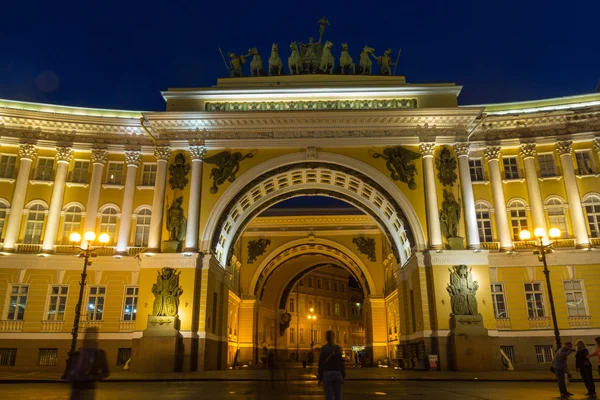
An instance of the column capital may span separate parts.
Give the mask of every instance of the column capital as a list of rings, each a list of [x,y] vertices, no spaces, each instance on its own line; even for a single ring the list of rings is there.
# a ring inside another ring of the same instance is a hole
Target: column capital
[[[204,146],[193,145],[189,147],[189,151],[191,155],[192,161],[197,161],[195,160],[203,161],[204,158],[206,153],[206,147]]]
[[[566,154],[570,155],[572,150],[572,141],[560,141],[556,143],[556,151],[560,157],[561,156]]]
[[[92,149],[91,158],[92,164],[100,164],[104,165],[107,163],[108,159],[108,151],[104,149]]]
[[[139,151],[125,151],[125,158],[127,166],[128,166],[132,165],[137,167],[141,161],[141,152]]]
[[[486,147],[484,150],[484,154],[488,161],[494,160],[498,160],[500,156],[501,148],[502,147],[496,146],[489,146],[491,147]]]
[[[522,159],[531,158],[535,157],[536,153],[536,144],[534,143],[528,143],[526,144],[522,144],[519,148],[519,155],[520,155]]]
[[[456,153],[457,157],[465,156],[469,156],[470,150],[470,144],[465,142],[460,142],[462,143],[457,143],[454,145],[454,149]]]
[[[424,143],[421,143],[419,147],[422,156],[424,157],[433,156],[436,143],[434,142],[428,142]]]
[[[57,148],[57,152],[55,157],[58,162],[64,162],[69,163],[73,155],[73,150],[71,147],[61,146]]]
[[[159,146],[155,148],[155,152],[154,153],[156,157],[160,162],[160,160],[164,161],[168,161],[171,151],[169,147],[167,146]]]
[[[595,140],[594,138],[593,145],[594,149],[599,153],[600,153],[600,138],[596,138]]]
[[[19,152],[18,152],[20,159],[27,159],[32,160],[34,159],[36,155],[37,149],[33,144],[21,144],[19,147]]]

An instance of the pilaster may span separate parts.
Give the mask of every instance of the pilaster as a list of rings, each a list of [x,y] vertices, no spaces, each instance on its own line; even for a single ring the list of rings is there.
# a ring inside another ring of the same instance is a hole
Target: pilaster
[[[541,192],[535,163],[536,147],[535,143],[528,143],[520,145],[519,152],[524,164],[525,174],[529,198],[529,204],[533,221],[532,233],[537,228],[543,228],[546,233],[543,239],[543,243],[549,243],[548,232],[546,225],[546,221]]]
[[[69,164],[73,154],[72,147],[58,147],[56,155],[57,167],[54,182],[44,236],[42,247],[42,252],[46,253],[50,253],[54,252],[54,247],[57,237],[60,219],[60,215],[63,204],[64,193]]]
[[[193,252],[197,251],[198,245],[199,225],[199,221],[201,197],[202,171],[202,163],[207,149],[203,146],[191,146],[189,148],[192,160],[192,167],[190,189],[190,194],[188,206],[188,218],[186,230],[185,247],[183,252]]]
[[[98,207],[100,193],[102,182],[103,171],[108,159],[108,151],[104,149],[93,149],[91,154],[92,172],[89,189],[88,197],[86,205],[86,210],[83,233],[90,231],[96,232],[96,227]],[[87,241],[82,238],[82,246],[86,247]]]
[[[458,157],[459,171],[461,186],[462,200],[466,226],[467,245],[469,249],[480,249],[480,241],[475,208],[475,203],[469,165],[469,159],[470,145],[467,143],[457,143],[455,146],[455,151]]]
[[[420,151],[422,156],[423,174],[425,193],[426,208],[428,232],[429,246],[432,249],[442,249],[443,247],[440,223],[438,212],[438,204],[434,170],[433,159],[435,143],[420,143]]]
[[[127,172],[122,205],[122,210],[120,226],[118,236],[116,252],[117,255],[126,255],[130,237],[133,208],[133,202],[135,191],[137,172],[141,159],[141,152],[137,151],[126,151],[125,156],[127,167]],[[154,215],[154,210],[151,211]]]
[[[155,155],[157,159],[157,171],[154,192],[152,207],[152,213],[149,236],[148,246],[148,250],[156,252],[160,252],[161,243],[162,225],[164,206],[164,201],[168,159],[169,159],[171,150],[168,146],[160,146],[155,148]]]

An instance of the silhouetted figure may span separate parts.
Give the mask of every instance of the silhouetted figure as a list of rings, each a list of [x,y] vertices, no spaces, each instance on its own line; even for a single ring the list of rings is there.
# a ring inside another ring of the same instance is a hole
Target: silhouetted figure
[[[589,358],[589,352],[586,347],[584,342],[581,339],[576,342],[577,351],[575,356],[576,358],[576,367],[579,372],[588,392],[586,395],[589,396],[596,396],[595,384],[594,383],[592,369],[592,364]]]
[[[595,340],[596,345],[596,349],[593,353],[588,356],[590,357],[598,357],[597,360],[597,366],[599,374],[600,374],[600,337],[596,337]]]
[[[301,357],[302,367],[305,368],[306,368],[308,359],[307,353],[302,353]]]
[[[568,392],[566,385],[565,374],[569,374],[568,369],[567,359],[570,354],[574,352],[571,342],[565,342],[563,346],[556,352],[552,363],[552,367],[557,378],[560,393],[562,397],[567,397],[572,395],[572,393]]]
[[[72,357],[69,369],[68,378],[71,384],[71,400],[92,400],[95,398],[96,382],[109,377],[109,369],[106,354],[103,350],[99,349],[99,344],[97,339],[98,329],[93,327],[87,329],[84,338],[83,345]]]
[[[319,355],[318,372],[318,377],[319,383],[323,382],[325,396],[326,400],[341,400],[342,396],[342,387],[345,376],[345,368],[342,356],[342,349],[335,344],[335,333],[330,330],[326,332],[327,344],[322,347]]]

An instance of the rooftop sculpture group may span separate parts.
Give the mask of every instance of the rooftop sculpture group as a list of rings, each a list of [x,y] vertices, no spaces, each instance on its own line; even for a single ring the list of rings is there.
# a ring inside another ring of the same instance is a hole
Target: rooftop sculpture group
[[[293,41],[290,45],[290,54],[287,60],[288,71],[289,75],[308,74],[358,74],[369,75],[373,73],[373,60],[378,63],[380,75],[393,75],[397,66],[400,53],[399,51],[395,62],[392,62],[392,50],[388,49],[380,56],[376,56],[375,49],[365,45],[359,57],[358,68],[350,55],[347,43],[341,43],[341,52],[337,65],[332,50],[335,44],[328,40],[323,43],[323,37],[326,29],[330,24],[325,16],[318,21],[319,27],[319,39],[316,43],[311,36],[307,43]],[[243,68],[248,58],[252,57],[250,64],[251,76],[284,75],[284,64],[280,56],[278,43],[273,43],[268,61],[268,66],[266,70],[258,48],[251,48],[246,55],[238,55],[232,52],[228,52],[229,64],[225,59],[223,52],[219,48],[230,77],[240,77],[244,76]]]

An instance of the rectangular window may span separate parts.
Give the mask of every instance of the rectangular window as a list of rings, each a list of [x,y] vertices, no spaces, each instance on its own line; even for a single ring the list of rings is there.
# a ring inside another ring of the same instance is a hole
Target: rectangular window
[[[120,348],[118,349],[117,360],[117,366],[124,366],[131,357],[132,353],[132,349],[130,348]]]
[[[478,158],[476,159],[469,159],[469,167],[471,179],[473,181],[484,181],[483,166],[482,159]]]
[[[556,173],[554,159],[552,154],[538,154],[538,161],[540,169],[540,177],[551,177],[556,176]]]
[[[317,304],[317,313],[318,315],[322,315],[322,305],[321,301],[318,301]]]
[[[330,281],[326,281],[326,290],[330,291],[331,289],[331,283]]]
[[[342,304],[342,317],[347,317],[347,309],[345,304]]]
[[[501,351],[502,351],[511,362],[513,365],[514,367],[515,359],[514,350],[514,346],[500,346]]]
[[[338,292],[339,286],[338,287],[338,282],[334,282],[333,284],[334,292]]]
[[[58,348],[40,348],[39,353],[38,366],[56,366],[57,364],[58,352]]]
[[[328,303],[327,306],[327,316],[331,316],[331,303]]]
[[[313,280],[310,276],[307,280],[307,285],[310,289],[311,288],[313,287]]]
[[[142,179],[142,183],[140,183],[144,186],[154,186],[155,184],[157,169],[157,164],[153,164],[145,163],[143,164]]]
[[[346,344],[348,343],[348,334],[345,330],[343,336],[343,343]]]
[[[42,157],[38,158],[35,179],[38,180],[43,180],[48,181],[52,180],[52,176],[54,160],[53,158],[45,158]]]
[[[295,343],[295,330],[294,328],[290,328],[289,337],[290,343]]]
[[[577,173],[580,175],[588,175],[593,174],[593,166],[592,155],[591,151],[578,151],[575,152],[577,167]]]
[[[504,167],[505,179],[518,179],[519,177],[519,169],[517,159],[517,157],[503,157],[503,163]]]
[[[102,321],[103,316],[106,288],[101,286],[90,286],[89,289],[87,312],[87,321]]]
[[[501,319],[508,318],[504,289],[504,283],[491,283],[491,289],[495,319]]]
[[[0,366],[15,366],[17,350],[16,348],[0,348]]]
[[[10,155],[0,155],[0,177],[5,178],[14,178],[14,174],[16,165],[16,156]]]
[[[588,315],[586,308],[585,295],[584,293],[583,282],[582,280],[570,280],[568,281],[563,281],[564,288],[566,299],[566,303],[569,317],[586,316]]]
[[[64,321],[65,310],[68,292],[68,286],[64,285],[51,285],[50,288],[50,292],[48,301],[47,321]]]
[[[106,183],[109,184],[121,185],[123,178],[124,164],[121,162],[109,162],[107,172],[107,176]]]
[[[298,285],[300,286],[304,286],[303,279],[300,279]]]
[[[299,341],[300,343],[304,343],[304,328],[299,328]]]
[[[520,236],[520,231],[528,229],[528,220],[526,211],[525,207],[520,209],[510,209],[511,226],[513,231],[513,240],[517,241],[521,241]]]
[[[538,363],[551,363],[553,359],[553,350],[551,345],[536,345],[535,348],[536,358]]]
[[[476,215],[480,242],[492,242],[493,238],[491,220],[489,208],[486,206],[480,206],[479,203],[476,207]]]
[[[322,281],[323,280],[319,279],[317,281],[317,287],[318,289],[322,289]]]
[[[289,312],[291,313],[295,312],[295,299],[292,297],[290,297],[289,302]]]
[[[529,283],[524,284],[526,300],[529,318],[540,318],[546,316],[545,307],[542,284],[538,282],[533,282]]]
[[[340,316],[340,305],[339,303],[335,303],[334,306],[334,315],[336,316]]]
[[[341,286],[341,291],[342,293],[346,293],[346,287],[344,283],[342,283]]]
[[[137,306],[138,300],[138,295],[139,287],[126,287],[125,290],[124,306],[122,318],[123,321],[136,321]]]
[[[28,292],[28,285],[20,285],[16,284],[8,286],[10,291],[7,316],[6,320],[23,320],[24,318]]]
[[[313,300],[308,300],[308,304],[309,312],[314,312]]]
[[[80,183],[87,183],[88,181],[89,161],[80,160],[76,160],[71,174],[71,182]]]

